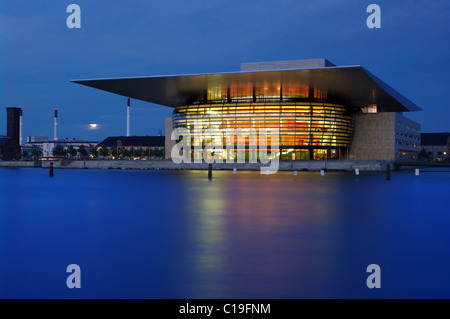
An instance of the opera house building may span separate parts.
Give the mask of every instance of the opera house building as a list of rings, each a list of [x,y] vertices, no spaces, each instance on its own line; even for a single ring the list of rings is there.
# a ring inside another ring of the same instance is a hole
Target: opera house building
[[[74,82],[128,97],[166,106],[173,108],[173,117],[166,124],[166,156],[170,155],[170,149],[176,142],[169,139],[174,128],[185,128],[194,133],[195,123],[201,123],[203,130],[213,128],[223,132],[234,129],[279,129],[279,149],[275,155],[282,160],[384,160],[389,161],[405,158],[416,158],[420,145],[420,125],[404,117],[402,113],[421,110],[414,103],[359,65],[337,66],[324,59],[247,63],[241,63],[241,72],[202,74],[78,80]],[[222,141],[224,150],[227,142],[225,137]],[[209,143],[205,138],[203,143]]]

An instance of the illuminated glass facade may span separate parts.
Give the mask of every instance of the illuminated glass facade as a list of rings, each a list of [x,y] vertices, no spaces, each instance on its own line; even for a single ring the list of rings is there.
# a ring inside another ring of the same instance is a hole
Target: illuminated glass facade
[[[173,114],[173,122],[174,128],[188,128],[193,135],[196,121],[201,121],[202,130],[210,128],[218,129],[224,133],[223,146],[225,150],[227,142],[225,133],[227,129],[244,129],[278,128],[280,133],[280,151],[278,155],[281,159],[290,160],[327,159],[342,159],[347,157],[347,149],[350,145],[352,136],[352,116],[347,107],[339,104],[317,101],[289,102],[256,102],[214,103],[208,102],[176,107]],[[236,145],[236,139],[230,143]],[[205,139],[204,144],[211,142]]]

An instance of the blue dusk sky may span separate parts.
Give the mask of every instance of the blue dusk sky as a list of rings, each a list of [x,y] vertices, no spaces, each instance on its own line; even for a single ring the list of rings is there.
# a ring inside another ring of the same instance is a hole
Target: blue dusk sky
[[[6,107],[15,106],[24,108],[23,136],[53,136],[53,108],[59,108],[59,138],[76,138],[98,141],[110,136],[126,134],[126,98],[70,82],[72,79],[225,72],[239,71],[241,62],[252,62],[317,58],[325,58],[337,65],[361,65],[415,103],[424,110],[404,115],[422,124],[422,132],[450,131],[449,111],[450,103],[450,0],[375,1],[333,0],[322,1],[276,0],[219,0],[187,1],[183,0],[119,1],[104,0],[48,1],[38,0],[32,1],[16,0],[0,2],[0,135],[6,134]],[[136,135],[156,135],[161,128],[164,132],[164,118],[171,116],[171,108],[132,99],[131,134]],[[81,29],[68,29],[66,8],[71,2],[81,6]],[[366,8],[371,2],[381,6],[381,29],[368,29]],[[99,123],[98,130],[89,129],[89,123]]]

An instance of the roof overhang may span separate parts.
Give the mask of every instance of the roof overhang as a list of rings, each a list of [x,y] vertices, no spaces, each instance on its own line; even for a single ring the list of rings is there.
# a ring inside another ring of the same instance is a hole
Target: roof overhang
[[[379,112],[404,112],[421,110],[418,106],[369,72],[361,66],[338,66],[332,67],[316,68],[293,70],[204,74],[184,75],[152,76],[125,78],[92,79],[80,80],[71,80],[73,82],[135,99],[172,107],[189,104],[198,96],[211,88],[236,86],[256,85],[260,86],[266,83],[278,83],[284,87],[290,83],[295,83],[326,91],[328,95],[344,100],[351,106],[363,106],[373,104],[377,104]]]

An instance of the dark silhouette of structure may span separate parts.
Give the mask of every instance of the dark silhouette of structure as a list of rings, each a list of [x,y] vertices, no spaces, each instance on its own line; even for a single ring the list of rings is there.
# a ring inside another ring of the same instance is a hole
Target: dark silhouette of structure
[[[21,109],[14,107],[6,107],[7,113],[7,137],[0,137],[0,160],[21,160],[20,134],[20,115]]]
[[[164,136],[116,136],[114,137],[109,137],[104,140],[97,145],[97,147],[116,147],[118,146],[126,148],[164,148],[165,138]]]

